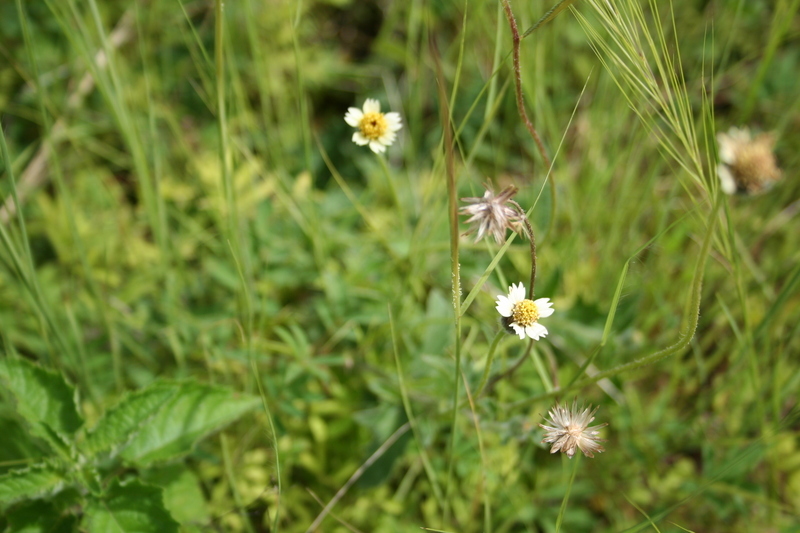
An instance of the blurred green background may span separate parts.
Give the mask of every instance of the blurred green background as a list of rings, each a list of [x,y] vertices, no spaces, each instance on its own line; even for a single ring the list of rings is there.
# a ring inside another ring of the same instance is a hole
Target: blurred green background
[[[569,383],[600,342],[609,313],[616,310],[609,337],[590,368],[607,369],[669,346],[677,341],[708,212],[707,193],[692,183],[626,101],[570,9],[522,41],[521,66],[527,109],[553,160],[556,203],[545,180],[548,170],[517,113],[510,58],[511,34],[498,1],[228,0],[220,20],[211,1],[153,0],[25,0],[20,3],[0,2],[0,114],[17,183],[27,238],[12,206],[7,160],[1,177],[2,221],[19,244],[28,241],[40,292],[24,284],[4,250],[0,272],[0,327],[4,348],[63,372],[79,389],[82,412],[91,421],[127,391],[164,377],[199,379],[257,394],[261,385],[275,428],[274,441],[266,411],[253,414],[202,444],[188,460],[142,474],[148,482],[170,487],[168,507],[187,531],[268,531],[278,508],[282,532],[306,531],[335,493],[406,420],[395,353],[417,426],[380,453],[315,530],[397,532],[429,527],[449,531],[552,532],[574,465],[542,446],[540,424],[554,400],[514,404],[546,392],[534,364],[527,360],[450,424],[455,367],[446,181],[436,72],[430,42],[438,46],[455,135],[459,196],[480,196],[483,182],[521,187],[517,199],[531,214],[538,247],[537,295],[553,299],[556,313],[545,323],[551,334],[534,349],[559,384]],[[706,270],[698,330],[688,351],[567,395],[596,405],[607,452],[580,462],[564,517],[563,531],[623,531],[641,524],[654,531],[773,532],[800,531],[800,444],[796,402],[800,385],[798,268],[800,132],[800,19],[796,0],[679,0],[657,3],[670,54],[678,57],[699,132],[705,95],[718,132],[737,125],[775,133],[784,180],[761,196],[725,198]],[[480,380],[489,346],[499,326],[493,300],[511,283],[529,279],[528,243],[515,240],[462,320],[463,375],[473,389]],[[343,114],[369,97],[402,115],[404,126],[386,158],[402,205],[396,205],[380,163],[368,149],[354,145]],[[7,401],[0,405],[0,430],[17,444],[0,446],[0,471],[35,453]],[[499,247],[463,238],[459,261],[465,296],[484,272]],[[510,336],[501,342],[491,375],[500,375],[524,355],[525,344]],[[512,3],[520,28],[530,28],[552,5],[552,0]],[[572,7],[599,26],[588,2],[578,0]],[[617,285],[630,258],[618,308],[611,308]],[[453,476],[447,497],[438,497],[452,460]],[[230,473],[220,456],[230,446]],[[714,168],[714,147],[709,144],[706,161]],[[453,455],[446,449],[455,430]]]

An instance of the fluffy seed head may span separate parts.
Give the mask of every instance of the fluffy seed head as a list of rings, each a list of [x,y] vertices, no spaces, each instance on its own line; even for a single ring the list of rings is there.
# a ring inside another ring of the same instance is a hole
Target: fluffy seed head
[[[765,191],[781,178],[782,172],[778,167],[773,151],[776,140],[775,135],[771,133],[763,133],[752,138],[747,128],[730,128],[727,133],[719,133],[717,137],[719,148],[720,163],[717,168],[723,191],[730,195],[737,192],[747,194],[757,194]]]
[[[509,200],[518,192],[518,188],[512,185],[505,188],[496,196],[489,185],[485,185],[486,189],[483,197],[476,197],[462,198],[461,200],[470,204],[462,207],[459,212],[463,215],[471,215],[466,223],[474,223],[474,227],[464,234],[468,235],[477,229],[476,243],[486,235],[492,235],[499,245],[505,241],[505,230],[519,231],[521,215],[515,208],[508,205]]]
[[[549,412],[550,420],[545,420],[549,425],[538,424],[546,431],[542,443],[552,443],[550,453],[563,452],[571,459],[578,449],[586,456],[592,458],[594,454],[606,451],[599,443],[605,440],[598,437],[598,429],[605,427],[607,423],[589,427],[589,423],[594,420],[594,415],[598,408],[584,407],[578,408],[576,399],[571,408],[557,404]]]

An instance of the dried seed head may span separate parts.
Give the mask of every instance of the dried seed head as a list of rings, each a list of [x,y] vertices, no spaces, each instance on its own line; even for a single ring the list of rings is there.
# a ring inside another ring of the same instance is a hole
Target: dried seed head
[[[594,457],[594,453],[599,453],[605,450],[599,443],[605,440],[598,438],[598,429],[606,426],[607,422],[593,427],[588,426],[594,419],[594,415],[599,406],[592,410],[591,406],[578,409],[576,399],[571,408],[557,404],[549,412],[550,420],[545,420],[551,426],[540,424],[538,425],[546,431],[543,443],[552,443],[551,453],[562,451],[571,459],[578,448],[585,455],[590,458]]]
[[[719,148],[720,163],[717,168],[723,191],[729,194],[739,193],[752,194],[757,194],[765,191],[781,178],[782,172],[778,167],[773,151],[776,140],[775,135],[771,133],[762,133],[753,138],[747,128],[732,128],[726,133],[719,133],[717,137]]]
[[[477,242],[486,235],[492,235],[500,245],[504,242],[506,229],[519,232],[520,228],[521,215],[516,208],[508,205],[509,200],[518,192],[518,188],[512,185],[508,186],[495,196],[492,188],[485,184],[486,190],[483,197],[462,198],[461,200],[470,204],[462,207],[460,211],[461,215],[472,215],[466,222],[476,224],[465,235],[471,234],[477,228],[477,234],[475,242]]]

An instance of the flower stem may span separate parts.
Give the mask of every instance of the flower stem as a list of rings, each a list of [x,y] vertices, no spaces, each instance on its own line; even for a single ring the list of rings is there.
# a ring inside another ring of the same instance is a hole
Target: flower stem
[[[490,346],[488,355],[481,381],[474,395],[477,399],[481,394],[487,382],[497,347],[501,339],[505,336],[506,332],[501,328],[497,333]]]
[[[438,88],[441,123],[443,131],[443,141],[448,199],[451,263],[452,303],[454,308],[454,336],[455,376],[453,390],[452,415],[450,433],[450,439],[448,445],[448,461],[443,514],[443,523],[447,524],[450,519],[450,508],[449,497],[453,478],[455,444],[457,433],[457,424],[459,405],[459,387],[461,376],[461,289],[460,276],[458,211],[455,166],[455,159],[448,101],[445,89],[445,79],[441,66],[439,52],[432,35],[429,40],[430,51],[434,62]]]
[[[564,516],[576,475],[579,461],[580,463],[581,457],[579,453],[575,459],[572,470],[568,486],[561,505],[557,519],[556,526],[556,533],[560,531]],[[571,461],[568,458],[567,461]]]
[[[395,182],[386,160],[384,156],[380,154],[376,154],[376,157],[379,161],[383,170],[394,202],[395,202],[400,220],[403,221],[403,227],[405,227],[405,220],[404,209],[399,197]]]
[[[537,131],[527,115],[524,104],[524,96],[522,90],[522,84],[520,60],[520,46],[521,38],[518,28],[517,23],[510,5],[510,0],[501,0],[502,5],[512,34],[513,46],[513,63],[515,86],[516,99],[518,110],[520,117],[534,141],[548,171],[548,182],[550,187],[552,206],[550,219],[551,221],[546,235],[549,237],[554,223],[557,203],[555,183],[552,177],[552,162]]]
[[[515,206],[525,225],[530,244],[531,265],[531,269],[529,289],[529,299],[533,300],[535,292],[534,289],[537,266],[536,255],[536,247],[533,229],[527,216],[526,213],[517,202],[513,200],[508,201]]]
[[[535,367],[542,381],[543,386],[547,392],[551,392],[554,388],[551,380],[543,363],[539,354],[534,348],[529,351]],[[534,343],[533,339],[530,340],[531,345]]]

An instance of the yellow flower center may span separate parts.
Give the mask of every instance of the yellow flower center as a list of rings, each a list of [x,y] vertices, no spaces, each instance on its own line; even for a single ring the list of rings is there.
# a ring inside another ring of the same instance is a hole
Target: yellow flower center
[[[529,326],[535,323],[539,317],[539,312],[535,303],[528,299],[524,299],[515,305],[512,311],[512,316],[513,322],[523,327]]]
[[[383,113],[377,112],[366,112],[363,116],[359,123],[359,128],[362,135],[369,140],[376,140],[385,134],[388,129],[388,123]]]

